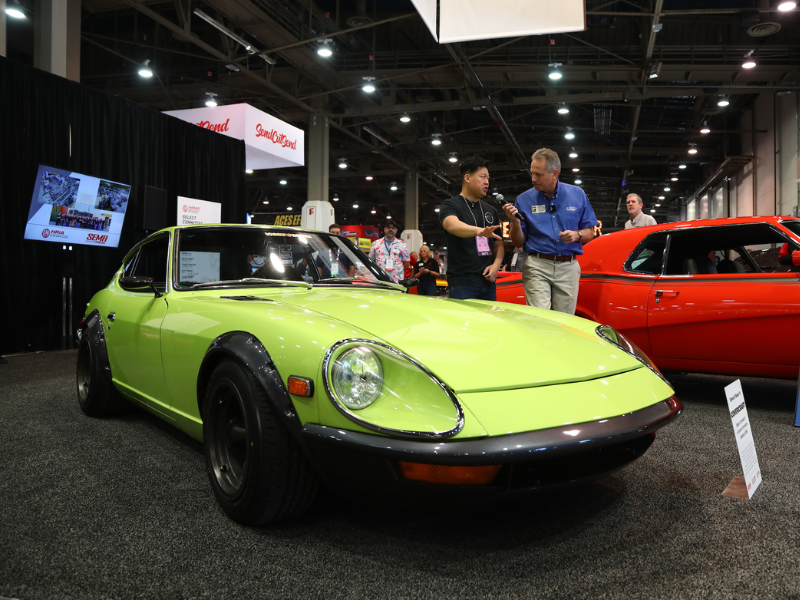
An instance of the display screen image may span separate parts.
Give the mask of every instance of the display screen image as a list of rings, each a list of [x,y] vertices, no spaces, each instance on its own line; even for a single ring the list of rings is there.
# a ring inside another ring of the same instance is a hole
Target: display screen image
[[[91,176],[46,166],[40,165],[37,173],[24,235],[25,239],[74,244],[117,247],[131,192],[131,186]]]

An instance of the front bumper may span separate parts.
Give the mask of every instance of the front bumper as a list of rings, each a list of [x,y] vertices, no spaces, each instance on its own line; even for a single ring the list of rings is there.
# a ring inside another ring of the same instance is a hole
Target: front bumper
[[[434,441],[399,439],[311,424],[303,426],[303,435],[313,461],[331,486],[344,490],[372,490],[384,488],[419,491],[420,487],[478,495],[495,495],[506,492],[520,492],[575,483],[599,478],[623,467],[643,454],[653,441],[656,431],[672,422],[684,408],[679,399],[673,396],[651,406],[623,415],[602,420],[501,436],[474,439]],[[454,466],[504,465],[500,472],[491,483],[485,486],[447,486],[407,481],[400,476],[396,461],[405,461]]]

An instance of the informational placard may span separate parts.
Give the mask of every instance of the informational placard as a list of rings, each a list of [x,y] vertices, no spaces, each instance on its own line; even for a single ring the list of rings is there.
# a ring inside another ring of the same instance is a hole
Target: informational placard
[[[750,424],[740,380],[737,380],[725,387],[725,391],[742,467],[748,498],[752,497],[762,480]]]
[[[206,224],[215,224],[221,222],[221,204],[219,203],[178,196],[177,199],[177,225]]]

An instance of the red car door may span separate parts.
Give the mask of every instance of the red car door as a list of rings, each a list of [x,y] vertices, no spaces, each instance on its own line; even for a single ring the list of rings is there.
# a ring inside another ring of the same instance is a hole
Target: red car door
[[[668,244],[666,274],[659,277],[648,298],[648,323],[651,357],[661,369],[669,369],[783,377],[797,377],[800,361],[800,349],[792,333],[800,331],[800,274],[779,266],[776,255],[783,240],[777,230],[764,223],[745,227],[700,228],[673,234]]]

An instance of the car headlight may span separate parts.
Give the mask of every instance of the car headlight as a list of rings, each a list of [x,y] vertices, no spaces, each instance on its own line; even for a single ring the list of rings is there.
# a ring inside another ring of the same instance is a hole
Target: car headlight
[[[596,333],[602,338],[610,342],[644,364],[664,381],[667,385],[671,385],[652,361],[645,353],[628,338],[607,325],[601,325],[596,328]]]
[[[377,399],[383,386],[383,371],[382,364],[376,353],[365,346],[361,345],[349,349],[339,355],[333,363],[330,375],[333,388],[338,399],[348,408],[354,410],[359,410],[367,407]]]
[[[327,395],[335,407],[349,419],[368,429],[382,433],[407,437],[447,438],[458,433],[464,426],[463,411],[454,394],[429,371],[417,361],[392,347],[376,341],[361,339],[351,339],[339,342],[331,347],[326,354],[323,363],[323,381]]]

